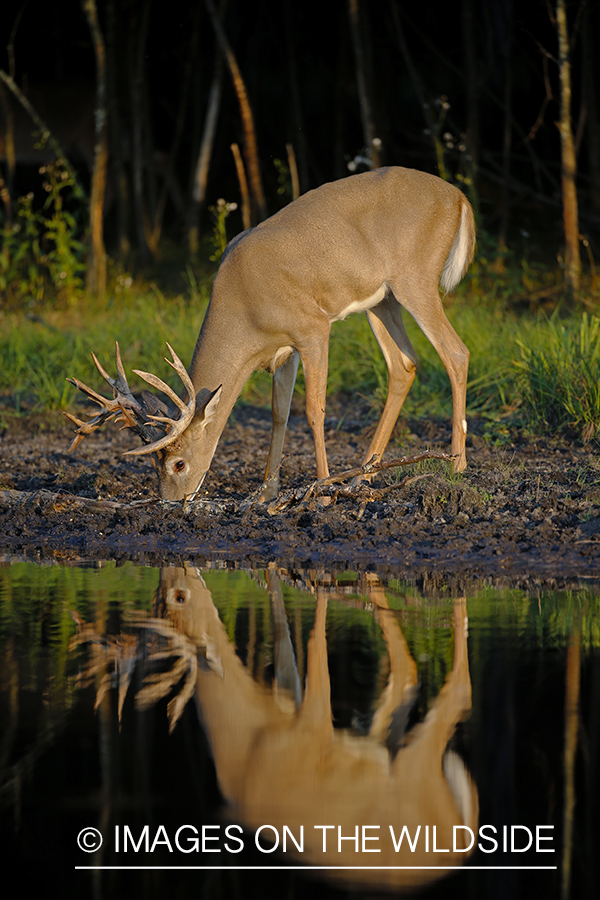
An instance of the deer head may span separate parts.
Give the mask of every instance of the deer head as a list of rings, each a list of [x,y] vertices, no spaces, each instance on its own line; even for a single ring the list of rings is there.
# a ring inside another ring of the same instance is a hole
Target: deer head
[[[66,411],[65,416],[77,425],[76,435],[69,449],[70,453],[88,435],[110,419],[123,423],[122,428],[131,428],[141,439],[145,446],[127,451],[125,455],[143,455],[154,454],[154,463],[159,475],[159,486],[162,499],[173,500],[194,496],[201,484],[210,464],[210,458],[206,461],[198,446],[204,430],[214,416],[221,396],[221,386],[212,392],[204,389],[197,394],[185,367],[171,346],[167,344],[173,360],[165,359],[180,376],[186,392],[184,401],[163,381],[154,374],[138,370],[132,370],[142,379],[167,395],[174,405],[172,409],[148,391],[143,391],[141,402],[134,397],[128,385],[117,342],[116,355],[117,379],[112,379],[92,352],[92,357],[99,372],[113,389],[113,399],[106,398],[75,378],[68,379],[71,383],[104,409],[85,423]]]

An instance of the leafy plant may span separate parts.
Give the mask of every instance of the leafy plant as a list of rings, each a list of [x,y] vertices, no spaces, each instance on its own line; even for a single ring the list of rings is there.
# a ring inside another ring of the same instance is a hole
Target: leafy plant
[[[214,221],[211,242],[214,248],[214,252],[210,257],[211,261],[219,263],[228,243],[226,224],[226,220],[230,213],[237,209],[237,204],[233,202],[227,202],[223,198],[219,198],[215,206],[210,206],[209,210],[213,216]]]
[[[47,196],[41,208],[36,208],[32,192],[19,198],[16,205],[16,216],[13,222],[6,221],[2,229],[2,246],[0,250],[0,290],[10,303],[26,301],[37,302],[52,297],[71,299],[83,291],[84,259],[84,246],[77,236],[80,232],[75,215],[65,206],[65,200],[70,200],[75,181],[59,161],[45,166],[40,170],[44,177],[43,186]]]

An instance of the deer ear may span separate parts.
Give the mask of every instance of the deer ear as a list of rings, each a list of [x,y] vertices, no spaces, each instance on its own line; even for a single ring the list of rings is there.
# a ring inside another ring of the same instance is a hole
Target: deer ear
[[[213,392],[203,389],[198,392],[196,399],[196,417],[202,415],[202,428],[204,429],[206,426],[214,417],[221,398],[222,390],[222,384]]]

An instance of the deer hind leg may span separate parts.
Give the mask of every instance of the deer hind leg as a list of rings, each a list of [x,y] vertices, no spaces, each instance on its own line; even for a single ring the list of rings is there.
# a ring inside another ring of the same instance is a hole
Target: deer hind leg
[[[297,373],[299,361],[299,355],[295,349],[285,363],[275,370],[273,376],[272,399],[272,433],[268,459],[260,501],[267,502],[275,498],[279,488],[279,468],[281,461],[284,440]]]
[[[454,463],[455,471],[460,472],[466,467],[466,454],[465,449],[467,428],[466,419],[466,394],[469,358],[469,350],[455,332],[447,318],[436,286],[428,295],[418,291],[399,292],[395,295],[401,299],[403,307],[411,314],[438,354],[448,374],[452,386],[453,406],[452,452],[455,458]]]
[[[402,319],[401,308],[391,292],[388,292],[383,301],[377,306],[367,312],[368,321],[385,359],[388,370],[388,390],[385,406],[375,433],[363,460],[363,465],[376,455],[380,460],[388,443],[402,406],[414,379],[418,366],[418,359],[406,332]]]

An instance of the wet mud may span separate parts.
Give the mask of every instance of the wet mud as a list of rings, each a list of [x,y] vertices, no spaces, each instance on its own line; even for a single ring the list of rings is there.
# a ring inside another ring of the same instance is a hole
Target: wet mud
[[[600,460],[597,444],[502,433],[502,444],[485,436],[485,422],[470,421],[467,471],[457,478],[440,462],[384,472],[373,481],[374,495],[341,497],[327,507],[315,499],[296,503],[274,516],[262,505],[246,501],[260,486],[266,460],[270,430],[270,412],[251,408],[237,409],[222,438],[201,495],[208,501],[188,508],[159,503],[155,473],[147,458],[128,458],[120,455],[132,446],[132,436],[113,427],[91,435],[70,456],[70,427],[58,417],[6,418],[0,434],[0,553],[67,560],[129,559],[140,564],[176,564],[189,559],[258,567],[269,563],[306,568],[374,568],[408,577],[440,571],[462,578],[500,577],[512,584],[552,583],[558,586],[600,578]],[[290,420],[281,477],[282,490],[306,487],[316,478],[312,439],[303,415]],[[327,421],[326,438],[331,473],[358,466],[370,438],[370,427],[362,421],[333,418]],[[450,430],[446,422],[400,421],[386,457],[408,455],[430,448],[449,450]]]

